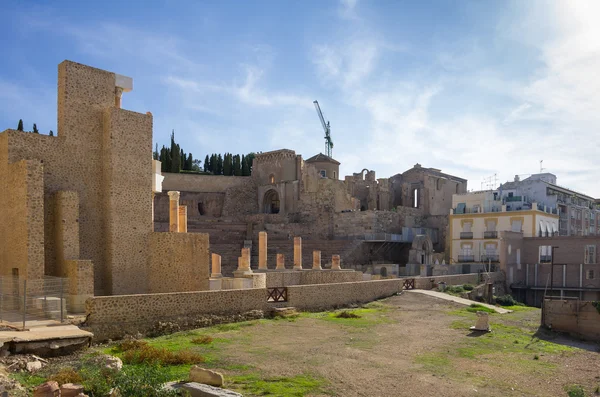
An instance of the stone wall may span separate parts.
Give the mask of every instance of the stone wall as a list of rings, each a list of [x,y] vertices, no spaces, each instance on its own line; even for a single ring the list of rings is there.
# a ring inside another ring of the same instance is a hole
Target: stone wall
[[[199,220],[207,218],[221,217],[223,206],[225,199],[225,193],[209,193],[181,191],[180,198],[180,206],[187,206],[188,215],[188,219],[193,220]],[[169,198],[166,190],[161,193],[156,193],[154,200],[154,218],[155,222],[169,222]]]
[[[178,174],[165,172],[161,174],[165,177],[162,183],[163,191],[201,192],[204,193],[224,193],[228,188],[242,186],[247,183],[251,177],[243,176],[204,175],[180,173]]]
[[[596,341],[600,341],[600,314],[590,301],[568,300],[555,300],[545,299],[542,308],[542,318],[543,324],[555,331],[568,333],[576,337],[588,340]]]
[[[266,273],[266,284],[267,288],[280,287],[284,287],[296,285],[309,285],[353,282],[363,281],[363,277],[362,272],[358,272],[353,270],[338,270],[334,271],[330,270],[306,270],[302,271],[270,271]]]
[[[94,333],[94,338],[99,341],[120,338],[127,334],[134,335],[139,332],[144,333],[151,331],[160,322],[192,322],[196,318],[206,315],[233,315],[240,314],[254,310],[267,310],[266,289],[242,290],[210,291],[131,295],[96,297],[88,299],[86,303],[87,320],[84,328]]]
[[[470,273],[472,274],[452,275],[448,275],[428,277],[419,277],[415,278],[415,288],[420,289],[432,289],[435,284],[439,284],[440,282],[444,282],[448,285],[462,285],[466,284],[477,285],[480,281],[480,277],[487,279],[488,275],[481,275],[477,273]],[[496,272],[488,274],[492,282],[500,282],[504,281],[504,273],[500,272]]]
[[[385,280],[316,285],[291,286],[287,288],[288,300],[287,305],[302,310],[322,310],[356,304],[364,303],[391,296],[401,291],[402,285],[402,279],[391,279]]]
[[[222,216],[231,216],[236,217],[246,215],[255,214],[259,212],[258,206],[257,187],[254,178],[248,178],[246,183],[240,186],[233,186],[226,189],[222,212]]]
[[[209,289],[209,278],[210,274],[209,263],[209,234],[193,233],[172,233],[158,232],[151,234],[149,247],[150,257],[148,288],[148,293],[157,293],[191,291],[201,291]]]

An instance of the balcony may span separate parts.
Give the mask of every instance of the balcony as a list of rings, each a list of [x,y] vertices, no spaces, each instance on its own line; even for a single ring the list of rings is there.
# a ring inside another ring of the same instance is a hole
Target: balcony
[[[473,232],[460,232],[460,239],[473,239]]]
[[[498,232],[496,231],[484,231],[484,238],[487,239],[494,239],[498,238]]]
[[[458,255],[458,262],[474,262],[474,256],[472,255]]]
[[[505,201],[508,202],[520,202],[524,201],[522,196],[512,196],[510,197],[505,197]]]
[[[552,261],[552,256],[550,255],[540,255],[540,263],[551,263]]]
[[[481,261],[486,263],[489,262],[499,262],[499,255],[497,254],[483,254],[481,257]]]

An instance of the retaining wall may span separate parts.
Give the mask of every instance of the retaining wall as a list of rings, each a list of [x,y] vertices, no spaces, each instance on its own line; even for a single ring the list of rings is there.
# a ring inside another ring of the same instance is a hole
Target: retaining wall
[[[304,285],[325,284],[336,283],[357,282],[363,280],[362,272],[351,270],[304,270],[302,271],[270,271],[266,273],[266,282],[268,288],[279,287],[284,287],[298,285]]]
[[[542,317],[543,325],[547,326],[556,331],[569,333],[574,336],[589,340],[600,341],[600,314],[590,301],[570,300],[554,300],[546,299],[543,304],[542,311]]]
[[[390,279],[388,280],[383,280],[316,285],[288,286],[287,290],[288,298],[287,306],[295,307],[300,310],[321,310],[344,306],[351,304],[365,303],[391,296],[401,291],[402,285],[402,279]]]
[[[89,298],[86,302],[86,312],[88,316],[84,328],[94,333],[94,339],[98,340],[115,339],[128,334],[146,333],[153,329],[159,321],[186,322],[207,315],[214,315],[227,316],[240,314],[255,310],[267,310],[266,289],[256,289],[190,292],[110,296]]]

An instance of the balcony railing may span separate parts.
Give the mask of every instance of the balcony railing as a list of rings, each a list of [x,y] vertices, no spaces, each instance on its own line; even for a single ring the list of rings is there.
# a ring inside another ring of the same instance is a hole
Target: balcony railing
[[[519,202],[523,201],[523,197],[521,196],[514,196],[508,197],[509,196],[505,197],[505,201],[508,202]]]
[[[458,262],[474,262],[474,256],[472,255],[458,255]]]
[[[499,262],[499,255],[497,254],[485,254],[481,256],[481,261],[484,262]]]
[[[552,261],[552,256],[550,255],[540,255],[540,263],[551,263]]]
[[[461,232],[460,235],[460,239],[473,239],[473,232]]]
[[[496,231],[484,231],[484,238],[489,239],[494,239],[498,237],[498,232]]]

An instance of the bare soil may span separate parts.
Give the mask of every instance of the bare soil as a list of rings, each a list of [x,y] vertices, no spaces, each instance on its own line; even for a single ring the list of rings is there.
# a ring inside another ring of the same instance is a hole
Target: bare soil
[[[365,326],[346,325],[353,319],[347,319],[345,324],[304,315],[294,321],[271,321],[244,328],[242,337],[234,343],[224,346],[220,354],[225,361],[253,366],[265,377],[293,376],[304,373],[328,379],[327,394],[321,395],[357,396],[568,396],[564,388],[575,384],[585,387],[587,396],[593,396],[600,383],[600,360],[598,346],[561,337],[546,346],[546,350],[554,350],[554,342],[558,342],[555,353],[529,353],[525,345],[519,352],[488,351],[483,354],[471,354],[470,348],[473,338],[486,336],[472,336],[467,325],[463,328],[455,326],[458,320],[474,325],[474,314],[462,312],[465,306],[418,294],[405,293],[382,301],[384,310],[370,315],[372,323]],[[504,337],[493,332],[494,324],[519,327],[528,340],[536,333],[540,314],[538,309],[491,316],[492,336]],[[509,350],[516,341],[507,338],[506,343]],[[537,332],[542,339],[556,335]],[[577,345],[585,348],[570,348],[565,343]]]

